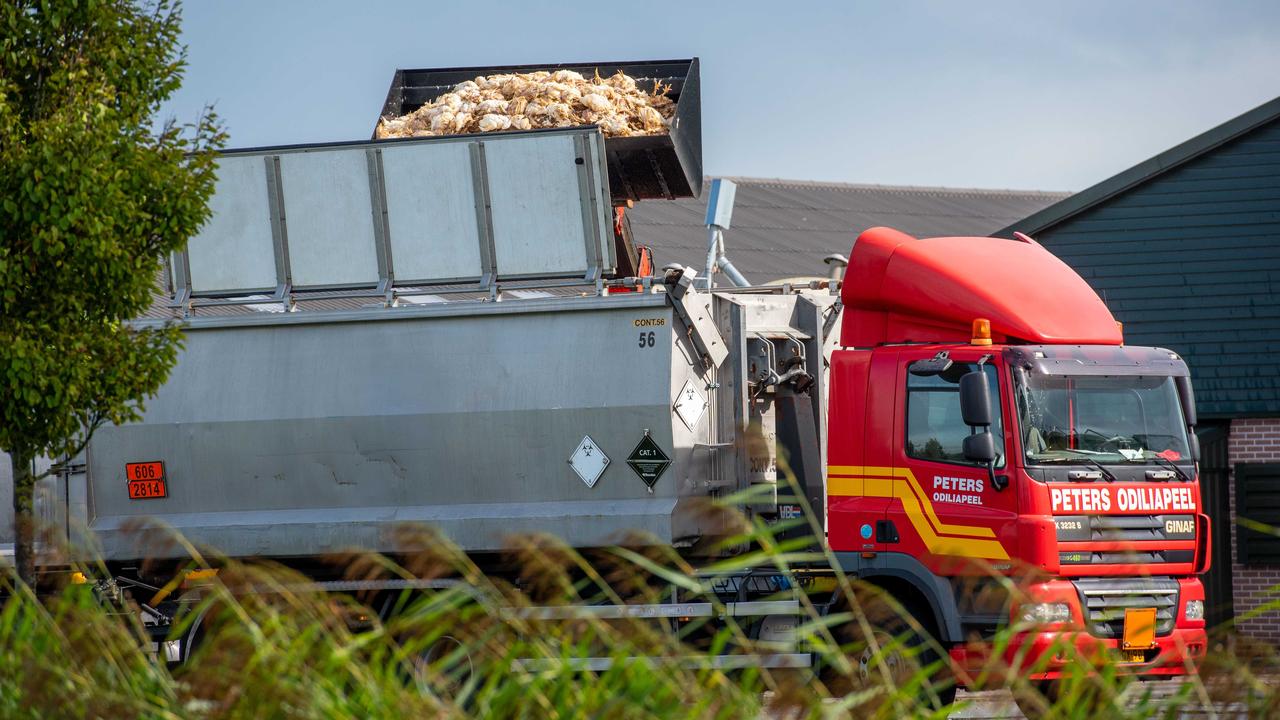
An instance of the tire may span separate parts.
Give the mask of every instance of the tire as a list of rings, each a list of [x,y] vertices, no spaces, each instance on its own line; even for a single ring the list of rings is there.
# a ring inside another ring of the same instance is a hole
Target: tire
[[[457,701],[464,689],[478,674],[477,661],[462,635],[445,633],[439,636],[424,647],[420,647],[405,658],[401,670],[403,678],[407,685],[415,686],[420,693],[449,701]],[[376,614],[382,622],[392,627],[392,634],[399,643],[413,642],[421,628],[394,627],[398,617],[399,593],[389,592],[381,600]]]
[[[474,660],[462,641],[450,635],[443,635],[433,643],[414,660],[413,677],[421,690],[455,700],[476,672]],[[453,657],[452,663],[447,661]]]
[[[912,685],[915,707],[921,710],[943,708],[953,703],[957,689],[949,664],[943,663],[931,610],[919,603],[907,601],[900,611],[883,590],[872,586],[855,588],[855,595],[872,633],[868,638],[858,617],[847,602],[838,603],[832,612],[853,612],[854,618],[831,630],[844,656],[852,665],[852,674],[842,671],[834,658],[821,658],[819,677],[832,695],[838,697],[859,693],[889,684],[896,688]],[[887,702],[895,693],[880,693],[866,707],[853,709],[853,714],[859,717],[885,713],[896,715],[903,709],[900,703]],[[908,620],[908,616],[916,620],[914,624]]]

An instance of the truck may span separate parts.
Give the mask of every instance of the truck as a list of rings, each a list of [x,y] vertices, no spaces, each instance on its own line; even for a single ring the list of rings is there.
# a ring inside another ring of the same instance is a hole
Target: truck
[[[675,264],[645,274],[624,216],[628,204],[699,195],[702,182],[697,60],[557,66],[667,85],[680,106],[669,135],[606,140],[595,127],[248,149],[222,153],[210,222],[171,262],[162,300],[137,325],[182,321],[187,339],[172,374],[136,423],[100,428],[81,457],[62,459],[38,490],[39,515],[64,538],[94,537],[92,555],[119,588],[177,588],[163,572],[187,551],[136,530],[150,518],[227,558],[269,558],[307,570],[321,589],[348,587],[316,559],[350,548],[401,554],[403,523],[432,525],[485,567],[515,534],[550,533],[577,549],[599,548],[639,536],[698,562],[747,549],[722,542],[739,527],[706,504],[743,496],[735,511],[770,524],[805,519],[836,564],[798,568],[819,581],[839,572],[885,589],[945,652],[962,683],[995,653],[1049,682],[1068,670],[1061,644],[1114,659],[1123,671],[1144,676],[1183,675],[1206,654],[1203,588],[1211,538],[1198,487],[1195,401],[1187,365],[1174,351],[1124,345],[1122,328],[1086,281],[1031,238],[943,237],[920,239],[880,226],[853,237],[843,277],[753,288],[716,259],[728,215],[722,203],[708,208],[709,254],[704,269]],[[715,593],[764,634],[798,613],[798,602],[777,602],[776,568],[750,568],[715,578]],[[519,69],[397,70],[384,112],[404,112],[466,78]],[[170,660],[188,658],[199,628],[168,638],[187,591],[181,588],[145,605],[149,624]],[[677,625],[696,615],[672,587],[670,602],[629,609]],[[809,668],[815,655],[800,647],[756,659],[764,667]],[[1021,627],[1010,646],[997,650],[991,639],[1010,624]],[[839,609],[834,592],[818,608]]]

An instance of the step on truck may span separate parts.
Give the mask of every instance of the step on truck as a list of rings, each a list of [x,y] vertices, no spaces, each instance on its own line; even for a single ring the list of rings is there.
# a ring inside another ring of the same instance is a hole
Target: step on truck
[[[722,554],[737,526],[705,507],[751,490],[737,512],[769,522],[808,518],[844,573],[886,589],[950,655],[962,681],[991,657],[996,630],[1020,624],[1004,660],[1049,681],[1066,670],[1057,642],[1104,654],[1139,675],[1185,674],[1205,652],[1203,573],[1209,564],[1209,530],[1198,487],[1194,400],[1186,364],[1173,351],[1124,345],[1121,326],[1081,277],[1030,238],[949,237],[921,239],[875,227],[853,238],[844,278],[763,287],[717,286],[714,274],[677,264],[642,276],[625,215],[627,204],[695,196],[702,190],[697,60],[557,66],[606,76],[617,70],[670,87],[679,109],[669,135],[606,140],[595,127],[249,149],[222,153],[210,222],[170,263],[165,300],[137,323],[183,322],[187,340],[171,376],[136,423],[100,428],[83,455],[65,462],[39,487],[40,516],[70,540],[90,532],[112,583],[142,598],[171,579],[147,574],[185,551],[134,529],[149,517],[230,558],[265,557],[308,569],[321,589],[346,587],[310,561],[352,547],[396,555],[404,522],[432,525],[483,564],[515,533],[550,533],[583,550],[641,537],[698,561]],[[758,633],[787,624],[800,605],[776,602],[776,570],[761,568],[716,578],[713,587]],[[409,111],[464,79],[514,68],[397,71],[384,111]],[[187,658],[198,627],[178,640],[165,638],[186,590],[146,606],[150,623],[170,660]],[[808,667],[814,656],[800,647],[756,660],[769,667]],[[689,621],[689,607],[676,602],[635,609],[675,624]],[[727,222],[711,217],[711,260]],[[1025,595],[1012,596],[998,578],[1018,578]],[[779,457],[795,475],[795,485],[779,479]],[[800,568],[828,580],[833,568]]]

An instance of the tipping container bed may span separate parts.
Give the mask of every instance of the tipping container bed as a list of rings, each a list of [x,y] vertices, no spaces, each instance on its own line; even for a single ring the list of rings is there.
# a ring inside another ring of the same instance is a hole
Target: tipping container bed
[[[607,138],[606,144],[609,183],[615,201],[696,197],[700,195],[703,177],[701,139],[699,61],[694,58],[681,60],[496,66],[437,69],[397,69],[379,117],[391,118],[403,116],[434,100],[463,81],[494,74],[565,70],[577,71],[585,77],[607,77],[621,71],[635,79],[640,87],[651,90],[658,81],[671,87],[670,96],[678,105],[668,134]]]

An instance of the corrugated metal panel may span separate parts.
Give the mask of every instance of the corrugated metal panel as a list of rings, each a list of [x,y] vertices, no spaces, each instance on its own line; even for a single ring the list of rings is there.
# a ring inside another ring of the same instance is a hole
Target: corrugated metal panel
[[[821,258],[832,253],[848,254],[856,235],[876,225],[890,226],[921,237],[945,235],[985,235],[1067,197],[1067,193],[846,184],[763,179],[732,178],[738,185],[731,228],[725,234],[728,255],[753,284],[792,276],[825,276],[828,271]],[[644,202],[629,210],[636,242],[653,247],[659,265],[674,262],[701,267],[706,255],[705,201]]]
[[[1168,347],[1184,355],[1193,370],[1200,414],[1205,417],[1280,414],[1280,230],[1280,118],[1224,143],[1041,231],[1036,238],[1073,267],[1105,298],[1118,320],[1125,323],[1127,343]]]

